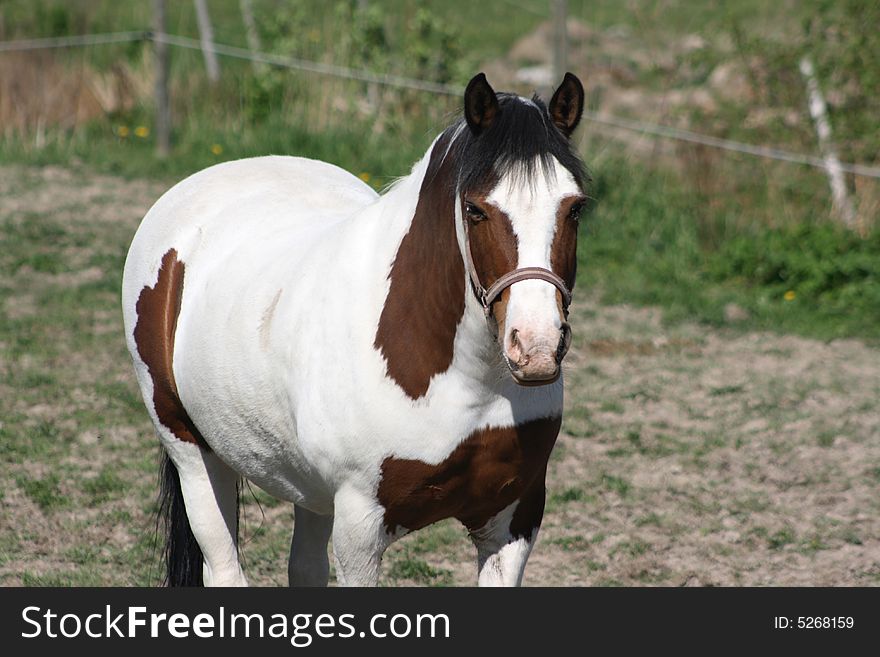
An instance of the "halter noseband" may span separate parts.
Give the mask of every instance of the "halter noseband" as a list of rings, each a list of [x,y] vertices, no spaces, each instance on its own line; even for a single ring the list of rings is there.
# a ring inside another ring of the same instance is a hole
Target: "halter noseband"
[[[530,279],[543,280],[553,285],[561,294],[563,312],[567,318],[568,310],[572,297],[571,291],[567,287],[564,281],[555,273],[542,267],[528,267],[518,268],[504,274],[500,277],[487,289],[482,285],[475,267],[470,244],[468,219],[463,215],[463,221],[465,248],[465,263],[474,291],[482,305],[487,321],[495,319],[492,309],[492,305],[505,289],[518,282]]]

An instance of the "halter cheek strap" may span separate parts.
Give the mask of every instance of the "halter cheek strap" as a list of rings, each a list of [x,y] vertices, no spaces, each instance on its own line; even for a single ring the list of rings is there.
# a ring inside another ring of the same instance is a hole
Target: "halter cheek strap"
[[[543,280],[553,285],[561,293],[563,313],[568,317],[568,309],[573,295],[560,276],[549,270],[541,267],[527,267],[515,269],[502,275],[487,289],[482,285],[475,267],[470,243],[468,219],[463,217],[465,262],[471,283],[477,296],[483,307],[487,320],[494,320],[492,305],[505,289],[518,282],[530,279]]]

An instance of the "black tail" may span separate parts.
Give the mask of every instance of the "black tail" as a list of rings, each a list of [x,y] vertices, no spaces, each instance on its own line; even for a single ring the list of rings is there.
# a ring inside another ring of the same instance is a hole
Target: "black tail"
[[[203,586],[203,554],[194,536],[187,516],[178,471],[163,448],[160,471],[159,528],[164,529],[165,539],[164,557],[166,566],[165,585],[170,587]]]

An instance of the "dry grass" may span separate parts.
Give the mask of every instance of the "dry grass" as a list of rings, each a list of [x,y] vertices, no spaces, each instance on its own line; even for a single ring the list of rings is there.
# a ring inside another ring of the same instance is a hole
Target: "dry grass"
[[[694,325],[664,326],[657,310],[595,306],[580,289],[574,313],[575,343],[568,361],[565,429],[552,458],[545,523],[526,574],[526,585],[863,585],[880,581],[880,505],[876,493],[880,475],[880,353],[857,341],[822,342],[763,333],[726,332]],[[157,583],[158,574],[152,540],[157,446],[136,389],[122,338],[118,288],[123,255],[141,215],[165,187],[55,168],[35,169],[0,167],[0,272],[0,584],[141,585]],[[383,585],[474,584],[474,554],[462,528],[446,521],[404,539],[388,550],[383,571]],[[245,556],[252,583],[283,586],[292,520],[290,508],[258,491],[245,505]]]
[[[33,136],[38,143],[46,129],[72,130],[90,121],[132,109],[137,102],[142,102],[150,96],[152,82],[150,68],[144,63],[135,70],[129,63],[119,62],[105,70],[98,70],[79,57],[59,60],[52,51],[36,51],[23,53],[5,53],[0,59],[0,123],[3,127],[3,138]]]

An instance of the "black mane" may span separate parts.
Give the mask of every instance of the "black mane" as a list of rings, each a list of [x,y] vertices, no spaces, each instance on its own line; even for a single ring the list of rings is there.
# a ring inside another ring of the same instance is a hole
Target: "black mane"
[[[539,163],[545,175],[552,176],[554,172],[552,164],[554,158],[571,173],[577,184],[583,189],[589,178],[584,164],[572,147],[569,141],[552,122],[545,104],[539,97],[533,96],[531,102],[509,93],[498,93],[499,110],[491,126],[475,136],[462,119],[445,130],[441,143],[451,138],[450,154],[454,157],[456,171],[455,182],[459,190],[470,190],[492,186],[504,175],[511,174],[527,185],[536,175],[536,167]]]

